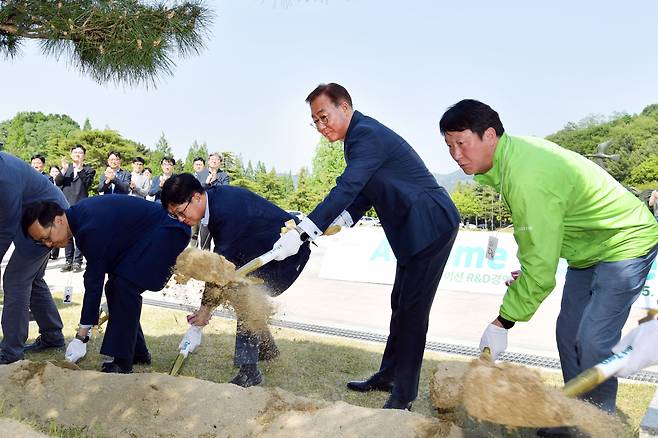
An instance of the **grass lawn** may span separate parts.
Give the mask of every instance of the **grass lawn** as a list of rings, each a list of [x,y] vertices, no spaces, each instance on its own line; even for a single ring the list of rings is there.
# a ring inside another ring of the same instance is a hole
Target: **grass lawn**
[[[341,400],[355,405],[380,408],[387,398],[387,394],[380,392],[362,394],[347,390],[345,383],[349,380],[368,377],[378,369],[384,345],[306,333],[288,329],[274,328],[273,333],[281,352],[280,358],[270,363],[261,363],[264,376],[263,386],[277,386],[298,395],[331,401]],[[215,317],[205,329],[202,346],[188,358],[181,371],[181,375],[222,383],[231,379],[237,371],[233,364],[235,321]],[[134,372],[153,372],[168,373],[178,351],[178,344],[188,326],[183,312],[144,306],[141,322],[153,360],[152,366],[135,366]],[[655,391],[654,385],[621,383],[618,398],[619,417],[626,425],[630,436],[637,436],[640,422]],[[440,359],[456,360],[455,358],[428,352],[425,356],[419,389],[419,395],[413,406],[415,412],[435,416],[430,404],[429,393],[429,380]],[[72,337],[79,321],[81,295],[76,295],[73,304],[64,304],[57,300],[65,327],[64,332],[68,342]],[[88,345],[88,355],[78,364],[82,369],[98,370],[104,358],[99,353],[102,336],[96,331]],[[28,354],[25,358],[33,360],[63,359],[63,350]],[[80,436],[79,432],[61,429],[55,425],[40,429],[53,436]],[[554,372],[543,372],[547,383],[556,386],[562,386],[561,375]],[[30,324],[30,338],[34,339],[38,335],[36,324]]]

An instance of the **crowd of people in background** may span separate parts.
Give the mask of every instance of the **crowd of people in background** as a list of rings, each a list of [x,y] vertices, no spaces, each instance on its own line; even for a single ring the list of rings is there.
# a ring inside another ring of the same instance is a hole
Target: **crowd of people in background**
[[[162,174],[154,176],[151,168],[146,167],[144,158],[137,156],[132,159],[132,171],[122,169],[122,154],[117,151],[110,151],[107,157],[107,167],[98,179],[97,189],[98,195],[107,195],[116,194],[133,196],[160,203],[161,190],[165,182],[174,175],[176,160],[169,156],[163,157],[160,162]],[[30,165],[61,190],[71,206],[90,196],[97,171],[85,163],[86,147],[76,143],[70,150],[70,163],[68,157],[62,157],[59,166],[51,163],[48,169],[46,157],[41,154],[34,154],[30,159]],[[214,152],[207,157],[207,166],[205,157],[196,157],[193,161],[194,176],[204,188],[230,184],[230,177],[222,168],[222,158],[220,153]],[[61,272],[83,272],[83,255],[72,237],[65,249],[65,264],[61,267]],[[211,238],[206,225],[195,225],[192,230],[191,246],[210,249]],[[51,252],[50,260],[59,260],[59,248],[54,247]]]

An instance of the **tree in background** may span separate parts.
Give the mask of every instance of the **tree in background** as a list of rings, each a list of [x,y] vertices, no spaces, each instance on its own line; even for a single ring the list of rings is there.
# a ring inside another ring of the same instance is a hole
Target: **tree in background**
[[[48,159],[46,146],[49,140],[54,137],[69,137],[80,129],[79,125],[67,115],[50,114],[46,115],[40,112],[20,112],[14,118],[0,123],[0,141],[4,143],[4,150],[23,159],[28,159],[36,153],[44,154]]]
[[[299,172],[298,176],[296,189],[289,196],[287,202],[289,209],[309,213],[315,206],[314,200],[320,196],[313,191],[308,171],[306,167],[302,167]]]
[[[83,131],[88,131],[92,129],[92,127],[89,118],[86,118],[83,125]]]
[[[196,139],[193,143],[189,149],[183,167],[183,171],[189,173],[193,173],[193,163],[195,158],[200,157],[204,159],[207,164],[208,155],[209,155],[206,142],[203,142],[200,146]]]
[[[175,64],[173,59],[199,53],[204,46],[208,28],[212,21],[212,13],[201,0],[177,2],[126,0],[62,0],[56,1],[0,0],[0,52],[10,57],[16,56],[24,39],[40,40],[43,53],[57,58],[64,56],[81,71],[100,83],[113,81],[118,83],[155,85],[158,76],[171,74]]]
[[[156,144],[155,149],[148,154],[145,158],[146,162],[146,166],[151,168],[154,176],[162,174],[161,165],[161,161],[165,156],[169,157],[173,157],[173,153],[171,148],[168,142],[165,137],[164,133],[162,133]]]
[[[649,184],[653,187],[655,181],[658,181],[658,155],[651,155],[649,158],[632,169],[630,176],[628,179],[628,183],[638,185],[645,185]]]

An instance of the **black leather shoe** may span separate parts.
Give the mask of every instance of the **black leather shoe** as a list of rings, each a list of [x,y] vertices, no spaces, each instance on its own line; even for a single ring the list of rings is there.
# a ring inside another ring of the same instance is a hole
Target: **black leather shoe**
[[[258,361],[271,361],[276,359],[280,356],[280,352],[277,346],[273,345],[266,348],[261,347],[259,350]]]
[[[396,398],[392,396],[390,396],[383,406],[383,409],[393,409],[406,410],[410,411],[412,406],[412,402],[403,402]]]
[[[132,368],[123,368],[111,360],[110,362],[104,362],[101,367],[101,371],[105,373],[129,374],[133,372]]]
[[[151,357],[150,352],[148,352],[144,355],[134,356],[132,363],[135,364],[140,364],[151,365],[152,361]]]
[[[21,359],[9,359],[5,356],[4,355],[0,355],[0,365],[7,365],[15,362],[19,360]]]
[[[64,347],[65,344],[63,340],[59,343],[51,344],[53,343],[45,343],[39,335],[33,343],[24,345],[24,352],[35,352],[47,350],[49,349],[60,348]]]
[[[237,385],[245,388],[258,385],[262,382],[263,378],[261,372],[257,369],[255,373],[246,373],[241,370],[229,383]]]
[[[73,267],[73,265],[69,263],[66,263],[60,270],[60,272],[67,272],[72,271]]]
[[[347,387],[352,390],[360,392],[366,392],[375,390],[378,391],[390,392],[393,388],[393,382],[385,380],[380,377],[376,375],[372,375],[369,379],[361,381],[350,381],[347,383]]]

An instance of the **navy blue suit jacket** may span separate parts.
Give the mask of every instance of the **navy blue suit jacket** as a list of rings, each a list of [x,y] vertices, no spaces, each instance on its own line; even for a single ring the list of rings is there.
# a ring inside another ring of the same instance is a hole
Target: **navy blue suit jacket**
[[[144,290],[161,290],[169,278],[177,256],[186,248],[190,238],[190,227],[169,217],[160,204],[153,203],[137,197],[121,196],[99,196],[82,200],[65,212],[77,245],[87,260],[87,265],[84,276],[85,292],[81,320],[81,324],[96,324],[97,320],[105,274],[119,275]]]
[[[441,235],[456,229],[460,220],[459,213],[447,193],[428,170],[419,156],[403,138],[376,120],[354,111],[344,142],[344,154],[347,167],[336,181],[336,185],[325,198],[308,216],[320,230],[325,230],[344,209],[349,212],[355,223],[373,206],[376,211],[385,233],[398,262],[402,264],[437,240]]]
[[[27,206],[35,202],[46,201],[55,202],[63,208],[68,208],[68,204],[61,190],[29,165],[15,156],[4,152],[0,152],[0,260],[2,259],[13,241],[15,250],[27,256],[45,255],[51,249],[40,243],[35,241],[21,231],[20,223],[23,212]]]
[[[100,174],[100,179],[97,191],[105,195],[110,194],[129,194],[130,190],[131,173],[127,172],[120,168],[115,174],[115,178],[113,180],[111,184],[105,184],[106,179],[104,173]],[[112,192],[112,184],[114,184],[114,189]]]
[[[279,231],[286,221],[296,218],[267,200],[244,188],[222,185],[217,185],[206,190],[210,211],[208,229],[215,242],[215,252],[222,255],[238,267],[269,251],[280,236]],[[263,279],[273,295],[277,295],[286,290],[298,277],[310,256],[309,244],[305,243],[297,254],[282,261],[273,261],[256,271],[253,275]]]

